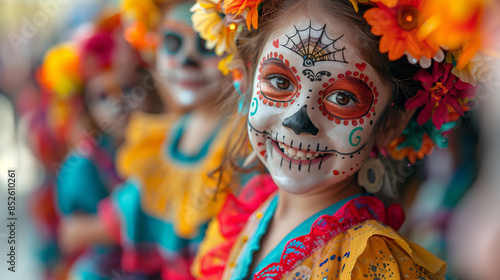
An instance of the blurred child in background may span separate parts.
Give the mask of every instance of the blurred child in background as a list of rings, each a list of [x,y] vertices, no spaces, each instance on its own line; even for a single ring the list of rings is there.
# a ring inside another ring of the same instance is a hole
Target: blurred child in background
[[[127,130],[126,139],[118,154],[119,173],[128,180],[114,191],[110,198],[99,204],[99,219],[79,218],[65,225],[69,228],[74,226],[80,230],[64,234],[72,239],[72,244],[101,243],[111,239],[122,244],[124,251],[122,266],[128,272],[140,272],[152,275],[161,271],[162,279],[191,279],[190,266],[206,228],[208,221],[217,214],[228,191],[231,173],[218,174],[212,173],[221,163],[224,148],[230,139],[240,137],[232,134],[228,119],[233,106],[222,107],[222,102],[229,97],[231,84],[226,84],[221,73],[217,68],[220,60],[191,27],[191,1],[125,1],[124,7],[135,19],[126,33],[134,45],[147,45],[151,42],[157,42],[155,56],[157,74],[161,79],[160,85],[174,106],[172,113],[160,116],[136,113],[132,116]],[[106,233],[109,238],[102,238]],[[99,232],[91,230],[98,228]]]
[[[154,87],[145,87],[145,80],[152,79],[138,53],[124,40],[120,14],[104,13],[90,30],[84,30],[74,41],[54,47],[47,54],[38,75],[47,104],[41,112],[44,117],[44,128],[40,129],[39,150],[42,154],[49,154],[44,165],[47,172],[48,184],[44,191],[43,199],[38,200],[39,204],[46,209],[44,216],[45,224],[53,236],[52,241],[58,238],[63,252],[76,253],[73,248],[79,245],[67,241],[67,237],[55,235],[58,218],[53,217],[53,210],[49,205],[54,204],[64,224],[65,220],[83,214],[96,214],[98,202],[108,196],[112,189],[122,181],[117,174],[114,161],[116,148],[123,142],[125,129],[131,110],[140,110],[152,113],[160,113],[164,107]],[[76,260],[69,273],[71,279],[108,279],[121,274],[120,262],[121,250],[117,245],[104,245],[106,246],[79,247],[83,252]],[[61,165],[61,151],[67,153],[64,161]],[[52,190],[53,180],[57,180],[55,192]],[[47,149],[49,143],[57,149]],[[51,201],[52,194],[56,198]]]

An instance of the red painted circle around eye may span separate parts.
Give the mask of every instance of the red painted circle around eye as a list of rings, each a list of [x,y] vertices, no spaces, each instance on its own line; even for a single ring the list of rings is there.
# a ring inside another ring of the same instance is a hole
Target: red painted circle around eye
[[[281,60],[274,58],[270,58],[264,61],[260,74],[261,78],[260,89],[259,89],[262,94],[271,101],[278,102],[288,102],[292,100],[297,94],[300,87],[295,75],[289,67]],[[272,85],[270,80],[277,77],[279,77],[287,79],[293,87],[293,90],[287,90],[279,89]]]
[[[322,100],[323,106],[328,114],[341,119],[357,119],[367,114],[370,110],[372,108],[374,97],[373,93],[368,85],[362,80],[352,77],[345,77],[334,82],[325,90],[324,97]],[[343,92],[341,91],[350,93],[356,97],[358,101],[357,102],[352,99],[349,105],[343,106],[328,100],[329,97],[337,92]]]

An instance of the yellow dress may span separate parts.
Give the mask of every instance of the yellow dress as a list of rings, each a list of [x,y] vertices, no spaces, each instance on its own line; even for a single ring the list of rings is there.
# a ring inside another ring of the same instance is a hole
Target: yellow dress
[[[199,279],[288,279],[292,280],[307,279],[338,279],[342,280],[355,279],[381,280],[386,279],[445,279],[446,263],[431,254],[416,244],[399,235],[393,227],[398,228],[401,224],[404,216],[400,207],[393,205],[386,208],[378,198],[367,196],[361,196],[350,200],[334,213],[320,216],[310,228],[309,233],[286,241],[286,245],[278,249],[278,261],[256,265],[257,272],[251,277],[247,270],[242,274],[240,268],[242,263],[252,264],[248,252],[262,228],[261,224],[266,217],[276,196],[273,192],[272,179],[267,175],[250,182],[251,193],[266,193],[261,196],[259,207],[255,207],[256,201],[249,202],[244,199],[231,199],[223,208],[217,219],[211,223],[192,268],[194,275]],[[244,225],[239,226],[242,217],[246,218]],[[238,224],[233,224],[231,216],[236,218]],[[252,214],[244,214],[245,210]]]

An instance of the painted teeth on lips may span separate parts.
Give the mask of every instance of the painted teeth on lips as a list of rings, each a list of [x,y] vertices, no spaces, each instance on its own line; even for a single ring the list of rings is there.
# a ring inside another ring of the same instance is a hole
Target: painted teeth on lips
[[[324,153],[320,153],[318,152],[314,153],[310,152],[306,152],[301,150],[297,150],[286,145],[280,142],[277,142],[279,147],[283,152],[284,154],[290,158],[298,160],[311,160],[325,155]]]

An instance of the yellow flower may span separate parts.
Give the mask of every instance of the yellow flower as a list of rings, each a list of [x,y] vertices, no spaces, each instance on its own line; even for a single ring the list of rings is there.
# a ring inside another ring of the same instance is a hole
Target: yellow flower
[[[227,56],[218,63],[218,67],[221,72],[225,75],[227,75],[229,74],[231,70],[228,64],[230,64],[232,59],[233,59],[234,54],[231,54]]]
[[[207,47],[215,49],[216,54],[220,56],[224,54],[224,52],[228,53],[232,53],[237,49],[234,41],[234,37],[237,31],[235,28],[226,27],[219,12],[218,5],[219,1],[213,0],[200,0],[190,9],[193,13],[192,17],[194,29],[199,32],[201,37],[207,41]]]
[[[48,51],[40,68],[39,77],[42,84],[46,89],[56,94],[62,98],[66,98],[80,91],[82,85],[82,81],[79,69],[79,60],[78,51],[75,46],[68,44],[64,44],[55,47]]]
[[[148,29],[152,29],[158,25],[161,19],[161,12],[154,0],[123,0],[122,5],[122,9],[127,16],[131,18],[132,21],[139,21],[145,24]]]

